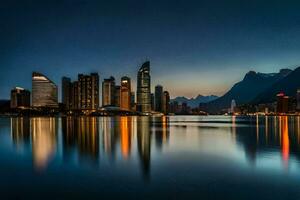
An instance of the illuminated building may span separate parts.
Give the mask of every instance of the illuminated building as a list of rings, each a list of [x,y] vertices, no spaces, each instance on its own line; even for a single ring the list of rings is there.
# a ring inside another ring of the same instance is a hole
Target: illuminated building
[[[130,102],[131,106],[131,110],[135,111],[136,110],[135,107],[135,92],[131,92],[131,97],[129,98],[131,98]]]
[[[61,95],[62,99],[62,102],[66,110],[69,110],[71,107],[72,103],[71,99],[72,100],[71,96],[72,92],[72,86],[71,79],[67,77],[63,77],[62,80],[62,97]]]
[[[297,110],[300,110],[300,89],[298,89],[297,92]]]
[[[162,112],[163,102],[162,103],[163,99],[163,87],[161,85],[157,85],[156,87],[155,85],[155,111],[160,112]]]
[[[277,95],[277,113],[287,113],[289,110],[289,98],[288,96],[284,96],[286,95],[282,92],[278,94]]]
[[[58,106],[58,91],[57,87],[54,82],[53,82],[41,73],[33,72],[32,75],[32,106],[35,107],[53,107],[57,108]]]
[[[170,96],[168,91],[164,91],[163,94],[162,108],[162,112],[165,114],[168,114],[170,109]]]
[[[121,99],[120,108],[123,110],[131,110],[131,81],[129,77],[124,76],[124,77],[121,78],[121,96],[120,101]]]
[[[14,109],[17,108],[29,108],[30,106],[30,92],[29,90],[25,90],[24,88],[17,87],[12,90],[11,91],[11,96],[10,107]]]
[[[115,86],[115,93],[114,98],[115,104],[114,105],[118,107],[120,107],[121,101],[121,86]]]
[[[151,93],[151,110],[154,111],[155,109],[155,100],[154,93]]]
[[[77,84],[78,89],[78,96],[74,96],[78,98],[78,103],[79,109],[95,110],[99,108],[99,77],[98,73],[92,73],[89,75],[78,74],[78,86]]]
[[[140,68],[137,75],[137,108],[136,108],[138,112],[146,113],[150,113],[151,111],[151,87],[150,68],[150,62],[148,61],[144,63],[143,64]]]
[[[115,81],[114,77],[111,76],[109,79],[104,79],[103,83],[102,84],[102,106],[110,106],[115,105]]]

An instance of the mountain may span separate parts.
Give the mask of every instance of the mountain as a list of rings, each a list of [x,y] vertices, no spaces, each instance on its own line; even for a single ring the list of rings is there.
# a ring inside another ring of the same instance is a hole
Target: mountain
[[[184,102],[186,102],[188,106],[190,106],[192,108],[198,107],[200,103],[207,103],[214,100],[218,98],[218,96],[213,95],[205,96],[199,95],[195,98],[190,98],[190,99],[183,96],[179,97],[174,98],[176,99],[171,99],[171,102],[177,101],[180,105],[181,104]]]
[[[284,92],[286,95],[291,96],[295,96],[298,88],[300,88],[300,67],[298,67],[287,75],[287,76],[280,80],[274,83],[269,87],[259,94],[258,96],[251,102],[255,104],[262,103],[267,103],[276,101],[276,95],[280,92]]]
[[[232,99],[234,99],[238,105],[249,103],[254,100],[257,96],[275,83],[281,80],[293,71],[289,69],[282,69],[277,73],[258,73],[254,71],[250,71],[245,75],[243,80],[237,83],[225,94],[221,97],[215,100],[205,104],[201,104],[201,109],[210,113],[217,113],[224,109],[229,108],[231,103]]]

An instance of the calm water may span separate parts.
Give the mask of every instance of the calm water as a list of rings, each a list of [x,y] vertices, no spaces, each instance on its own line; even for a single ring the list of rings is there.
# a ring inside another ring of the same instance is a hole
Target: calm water
[[[52,118],[0,118],[0,185],[1,199],[39,199],[43,198],[54,199],[71,198],[88,199],[129,198],[164,199],[300,199],[300,117],[252,117],[246,118],[219,116],[175,116],[152,118],[146,117]]]

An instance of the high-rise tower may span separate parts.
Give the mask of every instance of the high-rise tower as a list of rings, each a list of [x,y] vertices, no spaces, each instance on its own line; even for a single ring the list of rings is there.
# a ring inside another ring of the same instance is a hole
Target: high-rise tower
[[[146,113],[150,113],[151,111],[151,88],[150,69],[150,62],[148,61],[144,63],[143,63],[138,72],[137,77],[137,111],[139,112]]]

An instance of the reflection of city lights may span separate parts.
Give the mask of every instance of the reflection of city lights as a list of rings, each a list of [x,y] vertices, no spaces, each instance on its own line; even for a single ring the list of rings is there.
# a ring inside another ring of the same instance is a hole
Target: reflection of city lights
[[[130,130],[129,130],[131,126],[129,126],[128,119],[128,117],[121,117],[120,120],[121,126],[120,124],[121,140],[121,147],[122,155],[126,158],[127,158],[130,152]]]
[[[289,155],[289,142],[288,125],[288,120],[287,116],[285,116],[281,118],[282,122],[282,126],[280,127],[282,127],[281,131],[282,137],[282,154],[284,163],[287,167],[288,163]]]
[[[56,138],[55,119],[53,118],[48,119],[42,118],[33,118],[31,122],[32,128],[32,147],[34,162],[35,166],[40,169],[46,167],[46,166],[50,159],[53,155],[55,151],[56,143]]]

